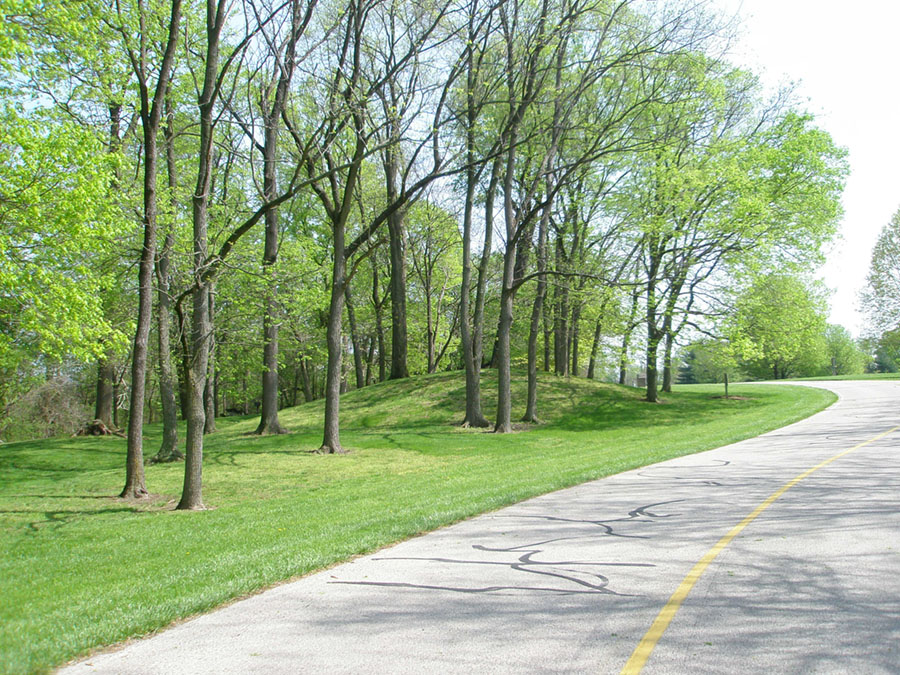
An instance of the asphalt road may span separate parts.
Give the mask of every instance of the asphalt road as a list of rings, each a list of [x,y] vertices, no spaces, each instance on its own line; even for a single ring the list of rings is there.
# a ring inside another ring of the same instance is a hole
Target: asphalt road
[[[540,497],[438,531],[274,589],[63,670],[67,673],[510,673],[621,672],[664,606],[672,621],[643,647],[646,673],[900,673],[900,429],[873,440],[900,423],[900,384],[893,381],[821,383],[841,395],[840,402],[810,419],[745,442],[659,464]],[[821,463],[853,449],[799,480],[750,520],[745,520],[779,489]],[[669,598],[685,582],[689,589],[680,607]]]

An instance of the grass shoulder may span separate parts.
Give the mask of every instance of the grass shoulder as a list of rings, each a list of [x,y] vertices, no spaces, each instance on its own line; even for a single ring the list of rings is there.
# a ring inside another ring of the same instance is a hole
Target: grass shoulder
[[[342,396],[342,442],[353,452],[338,457],[311,454],[321,441],[322,404],[318,401],[281,412],[281,420],[292,434],[260,437],[250,435],[258,418],[227,418],[216,421],[219,431],[207,438],[204,462],[204,500],[213,508],[200,512],[174,512],[182,478],[183,464],[147,466],[147,481],[154,498],[135,503],[116,499],[123,477],[125,442],[117,438],[66,438],[0,445],[0,608],[0,672],[42,672],[90,650],[148,633],[241,596],[438,527],[536,495],[669,458],[718,447],[799,420],[829,405],[836,397],[816,388],[732,385],[733,398],[723,399],[721,386],[679,387],[658,406],[642,402],[643,391],[584,380],[540,376],[539,413],[544,423],[522,433],[500,435],[459,427],[466,391],[461,373],[445,373],[376,385]],[[483,373],[483,394],[486,404],[496,396],[496,373]],[[159,442],[160,428],[146,428],[145,449],[152,451]],[[514,374],[514,401],[524,401],[525,375]]]
[[[869,373],[850,375],[822,376],[798,378],[791,378],[785,381],[846,381],[869,380],[889,380],[900,379],[900,372],[896,373]]]

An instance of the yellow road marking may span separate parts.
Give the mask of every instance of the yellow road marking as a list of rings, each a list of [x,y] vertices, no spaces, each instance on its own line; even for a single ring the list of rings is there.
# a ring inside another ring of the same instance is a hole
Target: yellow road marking
[[[709,565],[730,542],[751,522],[787,491],[813,473],[840,458],[856,450],[881,439],[899,429],[900,424],[889,430],[840,453],[805,471],[788,482],[764,501],[751,513],[719,540],[692,568],[660,611],[653,623],[631,655],[620,675],[638,675],[646,664],[653,650],[689,593]]]

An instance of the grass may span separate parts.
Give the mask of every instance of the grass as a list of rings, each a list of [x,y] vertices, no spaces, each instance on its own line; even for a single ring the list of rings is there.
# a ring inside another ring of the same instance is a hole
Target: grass
[[[113,498],[124,482],[124,441],[116,438],[66,438],[0,445],[0,672],[42,672],[96,648],[157,630],[180,618],[206,611],[234,598],[461,519],[546,492],[658,461],[719,446],[782,426],[826,407],[836,398],[828,392],[809,388],[734,385],[731,390],[743,399],[721,399],[719,386],[680,387],[657,406],[642,402],[640,390],[577,379],[541,377],[539,403],[545,424],[525,432],[500,436],[454,426],[464,408],[464,383],[459,373],[445,373],[371,386],[342,397],[342,442],[354,452],[340,457],[309,454],[321,443],[321,401],[283,411],[280,420],[294,432],[287,436],[251,437],[257,418],[218,419],[219,431],[206,439],[204,500],[212,508],[201,512],[172,511],[181,487],[183,465],[147,466],[147,486],[156,496],[139,504]],[[161,430],[153,425],[146,429],[145,453],[156,452]],[[484,402],[492,401],[497,387],[493,372],[484,374]],[[515,374],[514,401],[524,400],[524,376]]]
[[[827,381],[850,380],[865,380],[900,379],[900,372],[896,373],[868,373],[851,375],[823,376],[800,378],[789,378],[798,381]]]

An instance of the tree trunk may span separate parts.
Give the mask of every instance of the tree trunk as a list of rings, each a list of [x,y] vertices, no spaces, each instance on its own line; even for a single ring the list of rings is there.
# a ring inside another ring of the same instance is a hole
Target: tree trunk
[[[588,369],[587,378],[592,380],[595,379],[597,358],[599,353],[599,347],[602,335],[602,316],[603,308],[601,308],[601,314],[596,323],[593,338],[591,352]]]
[[[113,388],[113,406],[112,410],[113,424],[116,429],[120,428],[119,419],[119,395],[122,382],[122,376],[116,378]]]
[[[492,244],[493,226],[493,208],[501,164],[499,158],[493,162],[491,177],[486,196],[484,237],[481,255],[477,270],[475,306],[471,326],[471,348],[467,348],[465,336],[463,339],[463,354],[466,371],[466,414],[463,422],[464,426],[482,428],[490,426],[482,411],[480,381],[483,357],[484,311],[488,268]],[[476,183],[473,172],[467,179],[467,190],[466,207],[470,228],[473,219],[474,193]],[[466,302],[466,308],[461,307],[461,312],[465,311],[463,322],[467,321],[468,293],[464,293],[461,302]],[[464,256],[468,247],[464,246]]]
[[[183,349],[179,348],[178,350],[179,358],[178,399],[181,419],[186,421],[189,416],[189,404],[188,375],[184,365],[187,361]],[[179,330],[188,330],[187,326],[181,326]]]
[[[310,402],[315,400],[314,388],[308,370],[308,359],[302,356],[298,365],[300,373],[301,384],[305,402]]]
[[[191,335],[188,374],[189,413],[187,422],[185,471],[182,496],[176,508],[185,510],[202,509],[202,475],[203,435],[206,421],[204,393],[206,387],[210,336],[212,328],[210,324],[210,285],[202,276],[207,258],[208,216],[213,159],[214,107],[216,100],[219,69],[219,40],[226,18],[227,8],[209,1],[207,5],[207,39],[203,86],[198,98],[199,124],[199,146],[197,179],[192,201],[193,239],[193,268],[196,286],[192,294]]]
[[[504,279],[500,305],[500,318],[498,326],[497,347],[496,351],[498,366],[498,384],[497,415],[494,429],[494,433],[508,433],[512,431],[511,420],[511,377],[510,354],[510,333],[513,317],[513,311],[514,293],[511,287],[515,261],[514,250],[507,252],[504,263]]]
[[[126,470],[126,483],[119,497],[128,498],[141,498],[147,496],[143,462],[142,432],[145,397],[149,335],[152,318],[153,295],[153,280],[157,243],[157,127],[153,125],[150,115],[143,112],[144,124],[144,178],[143,182],[144,198],[144,235],[139,267],[138,317],[132,352],[131,385],[127,439]]]
[[[384,334],[383,323],[383,306],[382,301],[379,296],[380,291],[378,273],[377,262],[373,255],[373,284],[372,295],[375,314],[376,331],[378,344],[379,378],[380,382],[385,381],[386,377],[386,358]]]
[[[344,224],[334,224],[333,270],[330,308],[326,336],[328,355],[326,375],[325,412],[323,442],[318,452],[325,454],[345,453],[340,441],[339,413],[342,372],[342,358],[343,350],[341,330],[346,265],[344,255]]]
[[[579,340],[580,322],[581,306],[580,302],[576,302],[572,310],[572,318],[570,330],[571,334],[571,374],[574,376],[579,376]]]
[[[163,420],[163,437],[160,449],[153,458],[153,463],[168,462],[184,459],[184,454],[178,449],[177,410],[171,354],[170,336],[171,300],[169,289],[170,285],[170,255],[174,242],[174,234],[168,233],[157,263],[158,297],[158,333],[160,394]]]
[[[155,463],[167,462],[184,459],[184,455],[178,448],[178,412],[175,393],[175,371],[172,364],[171,333],[171,275],[170,271],[171,255],[175,242],[173,231],[169,231],[166,235],[162,250],[157,261],[156,270],[158,290],[158,314],[157,321],[160,395],[163,421],[163,436],[160,448],[152,460]],[[163,128],[166,150],[167,179],[170,195],[171,221],[173,230],[177,219],[178,200],[177,189],[177,168],[174,141],[175,137],[174,112],[170,97],[166,97],[166,124]]]
[[[554,356],[555,374],[566,377],[569,373],[569,335],[568,318],[569,314],[568,295],[568,280],[563,276],[557,282],[555,286]],[[556,250],[556,269],[561,271],[565,269],[565,259],[562,242],[557,239]]]
[[[646,389],[647,387],[646,400],[649,402],[658,402],[658,370],[657,366],[658,352],[658,346],[662,337],[654,331],[652,335],[648,338],[646,366]]]
[[[401,379],[409,377],[407,361],[408,349],[406,300],[406,233],[403,209],[399,209],[388,217],[390,261],[391,323],[391,366],[390,379]],[[392,203],[397,199],[396,190],[393,186],[396,177],[396,166],[394,161],[390,161],[388,177],[388,203]]]
[[[655,275],[652,269],[650,279],[647,285],[647,306],[646,311],[647,333],[646,366],[646,401],[654,403],[658,402],[658,346],[664,334],[657,327],[656,302]]]
[[[278,372],[279,330],[277,295],[277,264],[279,211],[274,207],[265,213],[265,237],[263,263],[263,272],[267,282],[263,327],[264,348],[263,353],[262,399],[260,422],[255,430],[256,434],[282,434],[287,432],[278,419],[279,376]],[[291,8],[291,29],[284,46],[284,55],[276,53],[276,63],[271,82],[274,86],[274,97],[269,107],[268,94],[272,91],[272,86],[263,94],[260,104],[265,127],[262,151],[264,163],[263,178],[263,197],[266,202],[277,198],[277,150],[280,124],[295,66],[295,46],[304,25],[299,1],[293,0]]]
[[[194,356],[191,363],[187,368],[189,401],[186,440],[185,466],[183,488],[181,498],[176,508],[180,510],[195,510],[204,508],[202,497],[202,478],[203,438],[206,414],[204,396],[209,353],[207,338],[209,332],[208,309],[208,287],[204,285],[193,293],[193,309],[191,323],[191,343]]]
[[[215,285],[210,282],[208,293],[209,334],[207,338],[208,358],[206,373],[206,381],[204,389],[204,411],[205,415],[204,434],[208,434],[216,432],[215,407],[215,383],[216,361],[216,343],[214,331],[215,321]]]
[[[539,423],[536,411],[537,395],[537,358],[538,338],[541,327],[541,321],[544,313],[543,309],[547,283],[545,274],[547,263],[546,256],[547,241],[551,207],[549,201],[542,211],[539,227],[537,259],[537,266],[539,274],[535,298],[533,303],[528,343],[528,388],[526,410],[522,422]],[[551,187],[548,183],[548,194]]]
[[[372,372],[373,368],[375,345],[376,340],[373,336],[369,336],[369,344],[366,357],[365,380],[366,387],[372,382],[373,373]]]
[[[632,295],[632,300],[628,323],[625,331],[623,337],[620,354],[619,381],[620,386],[626,384],[628,357],[631,336],[634,329],[639,297],[639,291],[636,287]]]
[[[666,393],[671,393],[673,381],[672,362],[672,355],[674,338],[670,331],[666,331],[665,338],[664,364],[663,373],[663,380],[662,391]]]
[[[344,290],[345,302],[347,310],[354,361],[356,384],[356,388],[360,389],[366,386],[366,382],[363,361],[363,351],[361,341],[358,335],[357,323],[349,283],[347,283]]]
[[[432,280],[431,267],[426,260],[425,269],[425,281],[424,290],[426,305],[426,343],[427,371],[429,374],[434,373],[435,369],[436,343],[436,331],[433,316],[433,303],[431,293],[431,286]]]
[[[515,126],[509,136],[509,148],[507,152],[503,186],[504,198],[504,217],[506,229],[506,237],[500,303],[500,312],[494,358],[497,362],[498,381],[497,415],[494,429],[494,433],[508,433],[512,431],[511,422],[511,368],[510,333],[513,320],[515,289],[516,256],[517,252],[514,239],[518,226],[513,202],[512,190],[517,136]]]
[[[112,414],[113,410],[114,390],[115,369],[110,360],[110,356],[102,357],[98,362],[96,390],[95,410],[94,419],[99,420],[108,427],[113,427]]]
[[[145,78],[147,56],[143,41],[138,63],[132,63],[139,80],[140,96],[140,113],[143,135],[144,172],[143,179],[143,215],[144,235],[140,258],[138,281],[139,290],[137,323],[132,353],[131,381],[132,385],[127,441],[126,466],[126,482],[120,496],[124,498],[139,498],[147,496],[143,464],[142,433],[149,335],[152,313],[153,278],[157,244],[157,141],[163,106],[168,89],[179,31],[181,12],[181,0],[172,0],[166,47],[159,69],[156,87],[151,99],[148,83]]]
[[[552,333],[551,310],[550,303],[545,301],[543,304],[543,313],[542,317],[543,331],[543,370],[550,373],[550,365],[551,343]]]

